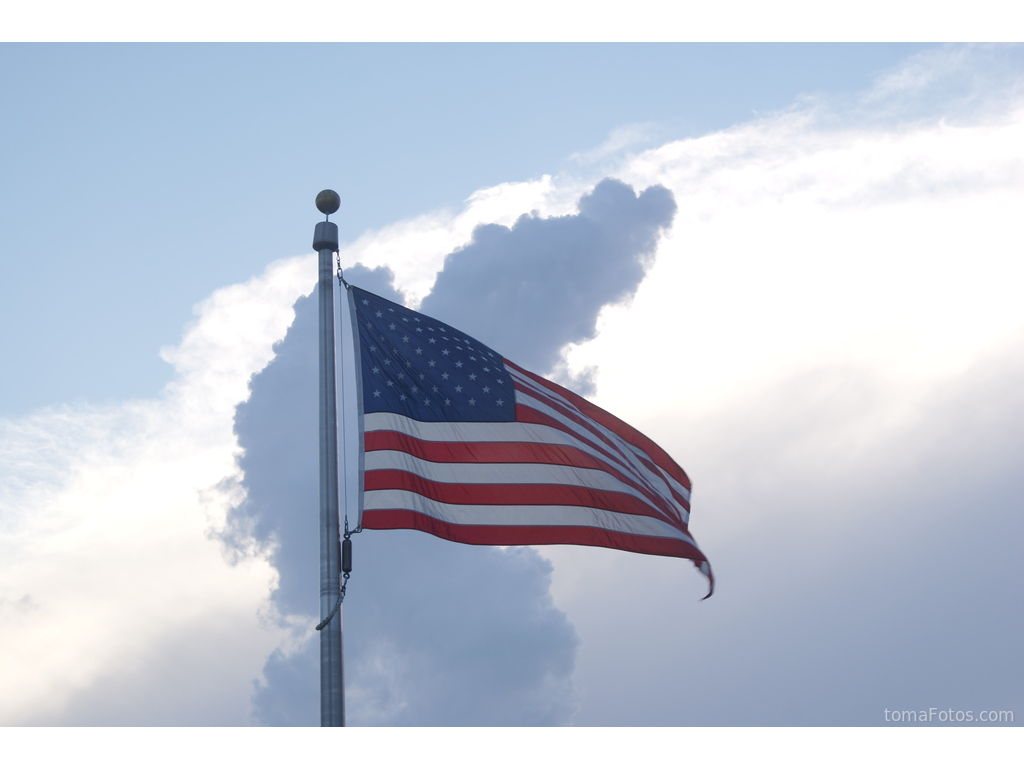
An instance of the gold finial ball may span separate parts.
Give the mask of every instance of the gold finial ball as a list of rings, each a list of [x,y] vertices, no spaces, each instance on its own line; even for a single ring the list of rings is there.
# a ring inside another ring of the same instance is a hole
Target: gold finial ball
[[[316,197],[315,203],[318,210],[326,215],[334,214],[340,207],[340,196],[333,190],[327,189],[320,192]]]

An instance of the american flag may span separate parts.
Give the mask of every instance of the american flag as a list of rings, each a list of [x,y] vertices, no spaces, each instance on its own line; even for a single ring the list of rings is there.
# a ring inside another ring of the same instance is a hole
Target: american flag
[[[617,418],[566,389],[512,363],[481,342],[445,324],[353,286],[348,286],[351,315],[358,330],[356,347],[361,369],[361,399],[364,459],[362,528],[374,529],[416,529],[456,542],[485,545],[580,544],[690,559],[708,579],[710,597],[714,579],[707,560],[688,531],[691,483],[685,472],[655,443]]]

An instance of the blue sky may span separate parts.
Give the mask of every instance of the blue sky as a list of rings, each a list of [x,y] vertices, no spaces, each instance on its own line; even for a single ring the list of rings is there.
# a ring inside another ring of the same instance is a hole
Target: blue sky
[[[639,191],[662,184],[679,207],[627,302],[592,296],[583,332],[550,334],[527,314],[509,332],[506,347],[543,345],[548,375],[594,385],[594,400],[659,441],[695,480],[691,529],[715,568],[720,589],[702,604],[702,581],[685,562],[583,548],[489,551],[396,532],[364,532],[345,610],[350,655],[350,719],[368,724],[885,725],[883,710],[1008,710],[1023,718],[1020,595],[1021,345],[1019,202],[1024,185],[1024,54],[1015,46],[857,45],[585,45],[0,46],[0,87],[5,105],[0,346],[5,362],[0,401],[0,653],[21,661],[0,671],[0,723],[247,724],[306,717],[311,623],[292,587],[303,582],[304,522],[290,509],[309,494],[300,457],[308,428],[303,396],[309,329],[302,300],[316,281],[310,247],[317,190],[339,190],[343,264],[376,291],[393,290],[439,314],[458,311],[459,265],[476,252],[475,226],[569,216],[606,175]],[[78,632],[61,658],[35,654],[70,618]],[[573,281],[535,268],[520,283],[588,293]],[[518,641],[534,665],[516,672],[500,638],[527,625]],[[450,671],[446,698],[423,668]],[[422,589],[424,572],[445,589]]]
[[[0,204],[6,213],[4,252],[8,276],[0,290],[0,354],[23,374],[0,385],[0,413],[18,416],[33,408],[81,399],[93,402],[152,395],[173,376],[155,351],[176,341],[195,304],[218,287],[250,278],[271,261],[306,248],[310,194],[328,185],[338,189],[344,205],[337,218],[343,239],[437,209],[457,209],[475,189],[583,169],[574,157],[603,145],[614,131],[636,125],[634,148],[712,131],[790,106],[804,94],[859,92],[879,72],[920,49],[921,45],[429,45],[4,45],[0,81],[7,116]],[[63,354],[40,357],[37,337],[59,339]],[[49,301],[25,287],[46,284]]]

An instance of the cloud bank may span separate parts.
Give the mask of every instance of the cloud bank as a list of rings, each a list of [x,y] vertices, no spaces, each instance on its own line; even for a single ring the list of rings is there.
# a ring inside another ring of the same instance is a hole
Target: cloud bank
[[[678,601],[689,589],[671,563],[565,548],[548,553],[555,565],[553,591],[584,639],[575,681],[586,690],[578,724],[884,724],[884,709],[1022,710],[1021,660],[1011,648],[1024,627],[1014,605],[1024,571],[1008,542],[1019,540],[1021,450],[1020,349],[1024,310],[1014,295],[1022,271],[1013,224],[1022,186],[1024,112],[1017,87],[961,98],[978,60],[954,50],[948,60],[916,59],[908,67],[937,66],[930,90],[946,85],[955,98],[924,116],[917,108],[914,76],[892,73],[860,103],[885,103],[888,121],[869,121],[856,109],[843,116],[821,104],[624,158],[617,175],[636,186],[659,182],[674,192],[680,211],[630,309],[605,310],[595,339],[570,351],[570,366],[599,365],[597,401],[655,438],[686,467],[694,481],[693,526],[721,578],[721,590],[698,609]],[[894,122],[897,99],[907,99],[912,114]],[[624,660],[610,676],[609,658]]]
[[[234,406],[247,396],[246,379],[272,357],[271,345],[291,323],[290,303],[313,260],[303,258],[278,262],[253,281],[218,291],[196,309],[198,317],[179,346],[162,353],[178,372],[175,382],[157,399],[104,408],[64,408],[40,412],[25,420],[0,422],[0,654],[0,721],[5,724],[154,725],[246,724],[249,719],[248,690],[254,669],[282,641],[281,632],[260,618],[276,576],[265,559],[247,554],[226,562],[222,548],[208,533],[223,525],[228,506],[236,501],[237,485],[222,480],[236,474],[237,443],[230,427]]]

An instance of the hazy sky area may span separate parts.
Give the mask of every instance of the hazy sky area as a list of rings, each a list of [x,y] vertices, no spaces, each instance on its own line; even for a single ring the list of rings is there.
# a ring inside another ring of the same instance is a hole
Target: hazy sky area
[[[1024,190],[1024,48],[1000,45],[592,45],[0,46],[2,260],[0,299],[0,725],[316,725],[316,330],[313,196],[325,186],[340,192],[341,259],[349,280],[453,324],[513,359],[578,389],[658,442],[693,478],[691,530],[716,572],[715,596],[689,562],[585,547],[487,548],[454,544],[411,531],[365,531],[355,536],[355,566],[344,607],[349,723],[359,725],[891,725],[885,711],[1009,712],[1024,723],[1024,562],[1024,313],[1020,213]]]

